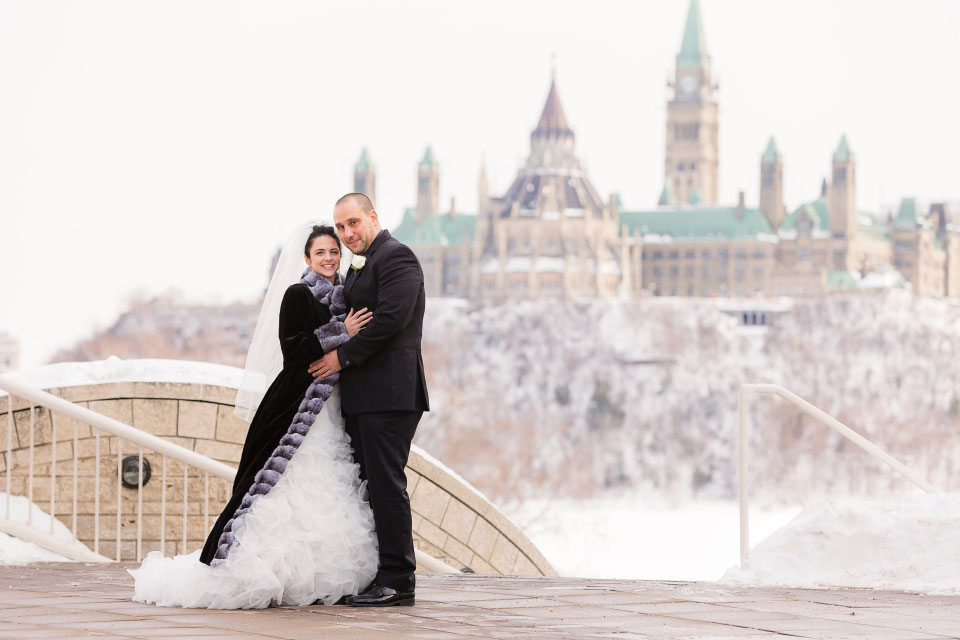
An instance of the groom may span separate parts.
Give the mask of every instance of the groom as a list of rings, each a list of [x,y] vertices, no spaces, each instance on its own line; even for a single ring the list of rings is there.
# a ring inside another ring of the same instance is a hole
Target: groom
[[[380,227],[378,215],[367,195],[351,192],[338,200],[334,210],[334,222],[341,240],[355,256],[343,286],[347,307],[359,310],[365,307],[374,314],[371,322],[353,338],[310,365],[309,371],[316,377],[325,377],[342,370],[340,379],[342,410],[361,475],[367,482],[379,545],[379,568],[376,578],[364,592],[346,599],[353,606],[414,605],[415,565],[411,514],[404,470],[418,422],[429,406],[420,345],[425,304],[424,277],[415,253]]]

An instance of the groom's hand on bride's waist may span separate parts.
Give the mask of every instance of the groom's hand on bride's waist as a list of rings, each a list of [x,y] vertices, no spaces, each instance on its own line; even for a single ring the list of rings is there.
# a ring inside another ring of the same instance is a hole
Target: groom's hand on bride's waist
[[[308,368],[308,372],[316,378],[324,378],[340,371],[341,367],[336,349],[326,354],[320,359],[312,362]]]

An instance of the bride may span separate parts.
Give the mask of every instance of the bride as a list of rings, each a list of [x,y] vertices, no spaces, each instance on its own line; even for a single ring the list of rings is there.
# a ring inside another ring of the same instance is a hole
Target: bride
[[[134,600],[158,605],[225,609],[266,607],[272,604],[306,605],[319,601],[331,605],[344,596],[356,594],[375,578],[378,562],[377,543],[372,515],[341,417],[338,374],[314,380],[307,366],[360,331],[373,317],[366,309],[346,314],[340,275],[341,244],[332,227],[307,225],[294,232],[283,249],[264,300],[237,400],[237,414],[246,419],[255,411],[244,445],[231,499],[215,523],[202,550],[168,559],[152,551],[139,568],[129,571],[135,581]],[[302,249],[307,268],[296,282],[303,265],[298,256]]]

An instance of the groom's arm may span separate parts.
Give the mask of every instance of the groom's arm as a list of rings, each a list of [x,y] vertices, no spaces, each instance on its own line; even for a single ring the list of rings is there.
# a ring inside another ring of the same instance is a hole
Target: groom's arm
[[[341,367],[359,366],[388,345],[399,331],[409,324],[414,312],[423,279],[422,271],[414,252],[405,245],[399,245],[388,259],[380,264],[378,275],[377,301],[373,318],[365,328],[337,349],[337,356]]]

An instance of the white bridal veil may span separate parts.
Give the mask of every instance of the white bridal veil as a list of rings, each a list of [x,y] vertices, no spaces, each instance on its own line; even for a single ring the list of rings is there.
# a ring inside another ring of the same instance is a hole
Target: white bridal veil
[[[235,415],[248,422],[252,419],[266,391],[283,366],[283,356],[280,349],[279,330],[279,315],[282,299],[287,288],[300,280],[306,267],[304,260],[304,246],[314,225],[323,224],[331,226],[329,222],[310,221],[297,227],[290,233],[283,246],[264,298],[250,346],[246,358],[244,371],[235,402]]]

